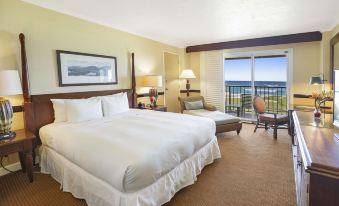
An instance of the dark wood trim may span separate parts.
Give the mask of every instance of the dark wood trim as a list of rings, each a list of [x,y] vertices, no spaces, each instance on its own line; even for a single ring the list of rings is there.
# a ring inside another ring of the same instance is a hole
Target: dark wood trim
[[[23,107],[21,106],[12,106],[13,110],[13,113],[23,112]]]
[[[334,48],[337,43],[339,43],[339,33],[337,33],[330,41],[330,82],[332,86],[332,90],[334,87],[333,75],[334,71]]]
[[[132,95],[132,108],[135,108],[137,105],[137,98],[136,87],[136,83],[135,66],[135,54],[133,53],[131,53],[131,66],[132,70],[131,71],[131,79]]]
[[[24,127],[29,131],[35,134],[35,121],[33,109],[33,105],[31,101],[30,85],[29,80],[29,76],[27,59],[25,43],[25,35],[21,32],[19,36],[21,53],[22,73],[22,80],[23,94],[24,102],[23,106],[24,114]]]
[[[269,55],[265,56],[254,56],[255,59],[264,58],[275,58],[282,57],[286,57],[286,55]],[[251,59],[251,57],[233,57],[231,58],[225,58],[225,60],[240,60],[247,59]]]
[[[192,89],[194,90],[189,90],[190,93],[200,93],[200,90],[196,90]],[[180,90],[180,93],[187,93],[187,90]]]
[[[255,59],[268,58],[275,58],[286,57],[286,55],[269,55],[267,56],[254,56]]]
[[[139,98],[144,97],[149,97],[149,94],[147,93],[140,93],[142,94],[137,94],[138,99]],[[190,90],[190,93],[200,93],[200,90]],[[187,93],[187,91],[185,90],[180,90],[180,93]],[[158,95],[163,95],[166,93],[162,92],[158,92]]]
[[[247,59],[251,59],[251,57],[232,57],[230,58],[225,58],[225,60],[240,60]]]
[[[317,31],[313,32],[311,32],[294,34],[277,36],[258,38],[242,40],[234,41],[223,42],[207,44],[191,46],[186,47],[186,52],[188,53],[193,52],[206,51],[217,50],[228,49],[239,48],[250,47],[263,46],[283,44],[298,43],[305,42],[320,41],[322,40],[322,36],[321,32]]]
[[[294,94],[293,97],[296,98],[308,98],[306,99],[312,98],[312,95],[300,94]]]
[[[57,61],[58,75],[58,79],[59,85],[60,87],[73,86],[79,86],[98,85],[109,85],[118,84],[117,62],[117,58],[113,56],[101,55],[85,53],[68,51],[62,50],[56,50]],[[115,61],[115,70],[116,78],[114,82],[96,83],[78,83],[66,84],[62,82],[62,75],[61,64],[61,60],[60,55],[62,54],[69,54],[85,56],[96,57],[107,58],[116,60]]]
[[[149,93],[140,93],[142,94],[137,94],[138,99],[139,98],[144,97],[149,97]],[[164,92],[158,92],[158,95],[164,95]]]
[[[25,36],[22,32],[19,36],[19,38],[21,46],[21,53],[22,71],[22,78],[23,94],[24,102],[30,102],[30,91],[29,78],[28,69],[26,52],[25,41]]]

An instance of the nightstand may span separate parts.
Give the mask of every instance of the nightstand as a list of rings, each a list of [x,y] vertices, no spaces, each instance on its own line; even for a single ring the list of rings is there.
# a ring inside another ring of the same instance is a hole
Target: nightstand
[[[28,177],[30,182],[33,182],[33,168],[32,170],[33,164],[32,152],[33,150],[33,141],[36,137],[34,134],[24,129],[20,130],[16,130],[16,137],[15,137],[11,139],[4,140],[0,140],[0,156],[3,156],[18,152],[21,166],[24,173],[27,172]]]
[[[157,107],[153,108],[153,109],[148,106],[145,108],[145,109],[157,111],[167,112],[167,107],[162,105],[157,105]]]

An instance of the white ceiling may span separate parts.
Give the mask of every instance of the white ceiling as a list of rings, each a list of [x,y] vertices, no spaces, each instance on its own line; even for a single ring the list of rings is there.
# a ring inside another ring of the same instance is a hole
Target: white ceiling
[[[313,31],[326,31],[332,29],[335,25],[339,23],[339,0],[23,0],[31,3],[63,13],[98,23],[175,46],[182,47],[193,45],[260,37],[289,34]]]

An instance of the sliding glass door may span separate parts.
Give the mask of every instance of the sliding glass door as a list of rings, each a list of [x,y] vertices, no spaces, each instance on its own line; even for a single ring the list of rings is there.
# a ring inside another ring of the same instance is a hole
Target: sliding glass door
[[[246,118],[252,118],[252,104],[251,104],[253,96],[253,83],[252,61],[251,57],[246,57],[244,56],[242,57],[226,58],[224,63],[225,75],[225,90],[226,94],[225,99],[225,112],[238,116]]]
[[[262,97],[265,101],[268,112],[277,113],[286,113],[288,103],[287,86],[288,68],[289,62],[288,55],[284,52],[279,51],[279,53],[275,52],[268,52],[263,55],[263,52],[226,55],[224,62],[225,80],[225,112],[233,115],[252,120],[255,119],[255,114],[252,107],[252,99],[256,96]]]

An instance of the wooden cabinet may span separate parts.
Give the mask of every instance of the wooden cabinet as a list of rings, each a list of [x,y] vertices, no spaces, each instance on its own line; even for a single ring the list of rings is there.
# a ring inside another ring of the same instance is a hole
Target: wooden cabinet
[[[314,123],[314,121],[312,113],[293,112],[292,119],[293,127],[292,136],[294,145],[292,147],[297,201],[298,206],[339,206],[339,141],[334,136],[335,132],[339,132],[339,130],[335,129],[331,123],[331,118],[328,116]]]

